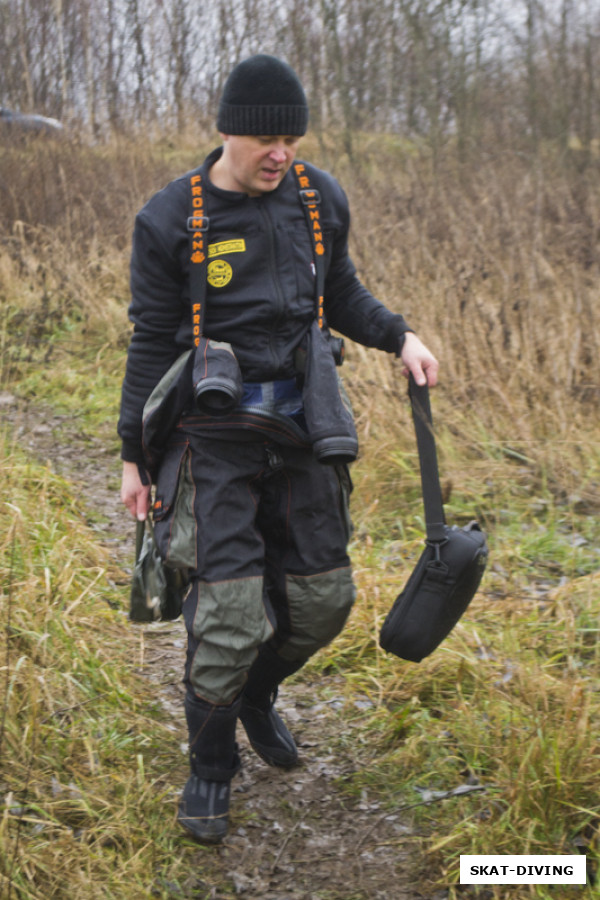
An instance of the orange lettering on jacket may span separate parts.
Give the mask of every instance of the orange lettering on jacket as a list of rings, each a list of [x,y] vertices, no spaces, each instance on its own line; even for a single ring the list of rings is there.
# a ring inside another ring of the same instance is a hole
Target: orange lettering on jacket
[[[206,261],[205,248],[205,236],[201,229],[203,225],[204,207],[201,176],[197,174],[190,177],[193,214],[191,220],[191,225],[193,230],[192,241],[192,252],[190,260],[193,265],[201,265]],[[201,317],[202,309],[200,303],[192,303],[192,324],[193,342],[195,347],[199,346],[201,335]]]

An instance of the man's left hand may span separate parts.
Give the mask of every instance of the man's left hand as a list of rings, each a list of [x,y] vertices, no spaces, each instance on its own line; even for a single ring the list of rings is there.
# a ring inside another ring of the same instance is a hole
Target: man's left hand
[[[436,386],[439,364],[435,357],[414,333],[408,331],[404,336],[404,341],[400,357],[404,365],[403,372],[405,376],[412,374],[417,384],[421,386],[426,384],[430,387]]]

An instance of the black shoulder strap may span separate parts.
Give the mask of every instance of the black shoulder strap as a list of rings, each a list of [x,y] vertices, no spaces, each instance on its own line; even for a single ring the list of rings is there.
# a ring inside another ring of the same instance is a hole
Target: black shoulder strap
[[[208,247],[207,243],[209,224],[209,219],[205,214],[202,176],[196,171],[190,177],[190,214],[187,220],[187,229],[189,233],[190,263],[190,293],[194,347],[198,347],[203,331],[205,310],[206,292]]]
[[[294,163],[294,170],[299,188],[299,194],[312,243],[316,280],[316,312],[318,323],[321,329],[325,328],[324,307],[325,259],[325,251],[321,221],[320,207],[321,199],[320,192],[311,187],[306,167],[302,162]]]
[[[445,520],[439,475],[435,440],[432,419],[428,385],[418,386],[411,374],[409,380],[409,392],[419,455],[423,499],[425,514],[427,541],[438,542],[446,540],[445,527]]]

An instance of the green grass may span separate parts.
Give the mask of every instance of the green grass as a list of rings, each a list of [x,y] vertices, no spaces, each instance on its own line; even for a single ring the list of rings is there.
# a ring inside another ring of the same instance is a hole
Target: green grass
[[[84,432],[112,441],[112,446],[117,449],[116,424],[119,413],[119,395],[115,388],[116,381],[123,375],[123,352],[106,349],[102,349],[95,355],[78,348],[74,348],[69,352],[65,349],[57,357],[51,366],[44,367],[35,362],[21,365],[17,394],[23,398],[52,409],[57,415],[67,415]]]
[[[173,789],[167,773],[177,773],[182,764],[171,732],[162,724],[160,708],[147,682],[139,674],[138,636],[126,623],[122,609],[124,597],[111,583],[113,564],[85,524],[85,516],[66,482],[24,457],[2,435],[0,457],[5,500],[0,506],[0,583],[1,589],[2,697],[0,744],[3,807],[0,822],[0,894],[4,897],[41,898],[147,897],[147,865],[151,858],[153,872],[166,872],[171,880],[184,877],[183,857],[172,825]]]
[[[393,540],[371,539],[368,521],[357,521],[358,538],[352,547],[360,598],[344,633],[312,664],[317,670],[332,667],[346,675],[349,706],[341,715],[355,717],[356,771],[339,785],[353,797],[367,790],[391,811],[402,810],[416,829],[415,844],[425,860],[423,872],[436,871],[432,884],[456,885],[461,853],[574,853],[586,849],[590,872],[599,868],[598,827],[600,820],[600,745],[598,740],[600,657],[600,574],[598,570],[599,526],[597,516],[578,511],[577,502],[543,488],[535,489],[509,456],[488,460],[488,497],[478,496],[473,486],[485,484],[472,472],[458,481],[446,510],[450,523],[461,523],[478,511],[484,514],[492,554],[480,593],[453,633],[431,657],[416,666],[382,653],[376,639],[384,617],[420,554],[423,527],[418,521],[418,505],[409,490],[407,509],[396,509],[403,522]],[[450,791],[469,783],[486,789],[425,804],[419,790]],[[512,887],[510,897],[578,896],[576,891]],[[396,455],[402,478],[417,477],[398,454],[386,459],[388,486]],[[598,474],[598,446],[587,457],[581,482]],[[371,697],[375,709],[357,714],[350,699],[358,693]],[[451,452],[446,460],[447,439],[442,439],[441,466],[454,467]],[[365,462],[366,478],[377,479],[371,465]],[[452,888],[451,896],[477,896]],[[363,468],[359,464],[354,480],[360,485]],[[498,887],[493,896],[506,897]]]

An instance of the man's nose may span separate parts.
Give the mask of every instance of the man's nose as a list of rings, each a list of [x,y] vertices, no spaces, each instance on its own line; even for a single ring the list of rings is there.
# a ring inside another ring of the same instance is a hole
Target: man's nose
[[[273,146],[269,154],[270,158],[275,162],[281,163],[285,161],[286,157],[285,145],[282,143]]]

